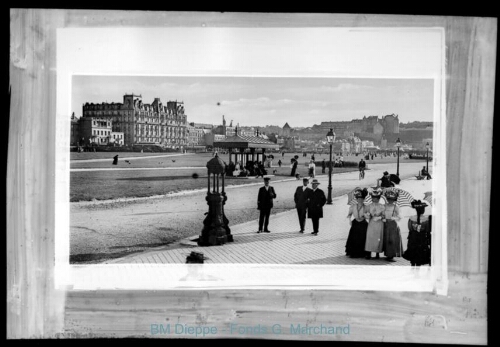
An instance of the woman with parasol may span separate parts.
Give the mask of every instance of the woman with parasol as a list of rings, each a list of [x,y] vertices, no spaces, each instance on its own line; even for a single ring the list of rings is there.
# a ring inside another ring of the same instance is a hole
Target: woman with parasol
[[[430,265],[431,261],[431,216],[424,216],[425,208],[427,204],[419,200],[415,200],[410,204],[416,211],[417,215],[412,216],[409,218],[408,225],[409,230],[407,250],[403,253],[403,258],[410,261],[412,266],[418,266],[428,264]]]
[[[382,220],[384,222],[383,243],[383,249],[387,261],[395,262],[394,257],[401,257],[403,252],[402,241],[399,227],[396,222],[401,219],[399,206],[395,204],[398,198],[399,194],[396,190],[386,189],[384,195],[387,202],[385,205],[384,216]]]
[[[356,201],[350,205],[347,217],[351,225],[346,245],[346,255],[352,258],[357,258],[366,256],[365,245],[368,224],[364,215],[368,212],[368,207],[364,203],[365,198],[368,194],[367,189],[356,188],[353,194]],[[351,216],[355,217],[351,220]]]
[[[385,209],[384,205],[379,203],[382,193],[382,188],[374,188],[370,193],[372,203],[368,206],[368,210],[365,214],[365,218],[369,221],[368,223],[366,239],[365,245],[365,249],[368,253],[365,259],[371,259],[371,252],[375,252],[377,260],[379,257],[379,253],[383,251],[383,240],[384,224],[382,220],[384,215]]]

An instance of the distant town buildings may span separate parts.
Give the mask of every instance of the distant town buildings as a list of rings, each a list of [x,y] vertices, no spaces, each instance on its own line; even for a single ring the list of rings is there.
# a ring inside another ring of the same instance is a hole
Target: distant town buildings
[[[229,126],[227,126],[225,118],[225,117],[223,114],[222,124],[214,128],[212,132],[215,134],[227,136],[234,136],[235,132],[235,127],[233,127],[232,122],[232,120]]]
[[[192,122],[188,124],[183,102],[171,101],[164,104],[156,97],[151,104],[143,103],[142,95],[124,94],[122,103],[84,103],[82,110],[82,116],[79,120],[73,113],[71,117],[71,144],[83,146],[92,145],[157,145],[162,147],[180,150],[198,147],[212,147],[213,143],[235,135],[248,136],[259,136],[277,143],[282,150],[295,151],[322,151],[330,149],[326,139],[326,133],[332,128],[336,134],[335,150],[344,153],[362,153],[371,149],[393,149],[398,138],[402,143],[401,149],[424,149],[428,142],[432,148],[433,122],[422,122],[400,123],[399,115],[393,114],[382,116],[367,116],[349,121],[326,121],[304,128],[292,128],[287,121],[282,127],[274,125],[259,127],[233,125],[233,119],[227,124],[224,114],[220,125]]]

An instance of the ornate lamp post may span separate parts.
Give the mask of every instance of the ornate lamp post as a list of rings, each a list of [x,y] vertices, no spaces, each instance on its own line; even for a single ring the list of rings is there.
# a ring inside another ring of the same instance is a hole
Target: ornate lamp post
[[[426,158],[426,171],[429,172],[428,168],[429,156],[429,149],[430,145],[428,141],[426,144],[427,153]]]
[[[327,133],[326,137],[328,142],[330,146],[330,151],[329,172],[329,182],[328,189],[327,204],[331,205],[332,203],[332,147],[335,140],[336,134],[334,133],[332,127],[328,133]]]
[[[224,191],[224,178],[226,166],[224,162],[219,158],[217,152],[214,157],[207,163],[208,175],[208,189],[206,199],[209,209],[207,216],[203,222],[204,226],[201,235],[198,240],[198,246],[206,246],[221,245],[233,241],[233,237],[230,232],[228,225],[229,222],[224,213],[224,205],[227,198],[226,194]],[[221,191],[219,191],[219,187],[221,187]]]
[[[401,144],[401,142],[399,138],[398,138],[396,142],[397,152],[397,172],[396,174],[399,178],[399,152]]]

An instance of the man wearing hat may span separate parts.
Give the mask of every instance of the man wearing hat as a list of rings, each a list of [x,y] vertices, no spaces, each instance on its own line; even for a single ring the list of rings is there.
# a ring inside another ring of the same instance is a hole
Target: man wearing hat
[[[274,190],[274,188],[269,185],[270,177],[264,177],[264,186],[259,189],[258,198],[258,210],[260,210],[259,224],[259,228],[258,233],[265,232],[269,233],[270,231],[268,230],[269,218],[273,204],[273,200],[277,196]]]
[[[305,229],[305,225],[307,208],[307,201],[309,193],[313,190],[307,187],[309,180],[308,178],[304,177],[302,186],[297,187],[294,197],[295,205],[297,210],[299,221],[300,229],[300,233],[303,233]]]
[[[391,181],[389,173],[386,170],[383,174],[383,177],[379,179],[380,183],[380,187],[384,188],[393,187],[394,187],[394,183]]]
[[[317,235],[319,231],[319,219],[323,217],[323,212],[322,208],[325,204],[327,199],[323,191],[318,188],[319,182],[317,179],[312,179],[312,190],[308,194],[308,201],[307,205],[308,211],[308,218],[312,219],[313,228],[313,232],[310,234]]]

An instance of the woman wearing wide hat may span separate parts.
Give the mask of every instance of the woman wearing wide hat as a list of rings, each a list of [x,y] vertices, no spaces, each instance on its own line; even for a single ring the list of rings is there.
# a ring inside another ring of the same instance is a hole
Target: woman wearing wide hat
[[[379,203],[380,198],[382,194],[382,188],[374,188],[370,193],[372,199],[372,203],[368,206],[368,210],[364,217],[368,220],[367,235],[365,245],[365,249],[368,253],[366,257],[367,259],[371,259],[371,252],[376,252],[376,258],[379,258],[379,253],[383,251],[383,238],[384,224],[382,220],[383,218],[385,209],[384,205]]]
[[[417,214],[409,218],[408,225],[409,231],[407,248],[403,255],[403,258],[410,261],[412,266],[418,266],[427,264],[431,265],[431,216],[424,216],[425,208],[427,204],[419,200],[415,200],[410,204],[416,211]]]
[[[360,188],[355,190],[354,195],[357,203],[350,205],[349,210],[348,217],[351,226],[346,244],[346,255],[352,258],[357,258],[366,256],[365,246],[367,229],[368,225],[365,216],[369,209],[364,205],[364,200],[368,193],[366,188],[362,189]],[[351,220],[351,216],[355,218]]]
[[[397,221],[401,220],[399,207],[395,203],[398,197],[398,192],[390,190],[386,190],[384,194],[386,201],[383,222],[384,222],[383,245],[384,253],[388,261],[394,262],[394,257],[401,257],[403,252],[402,242],[400,230]]]

